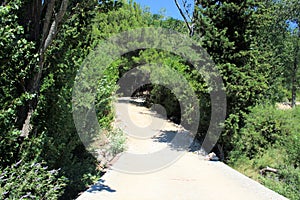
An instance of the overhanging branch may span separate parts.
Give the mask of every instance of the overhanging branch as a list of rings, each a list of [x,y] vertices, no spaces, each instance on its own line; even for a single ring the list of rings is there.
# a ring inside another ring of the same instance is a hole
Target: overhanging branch
[[[182,9],[179,4],[177,0],[174,0],[175,4],[184,20],[188,29],[189,29],[189,35],[192,36],[193,36],[193,25],[190,25],[188,20]]]

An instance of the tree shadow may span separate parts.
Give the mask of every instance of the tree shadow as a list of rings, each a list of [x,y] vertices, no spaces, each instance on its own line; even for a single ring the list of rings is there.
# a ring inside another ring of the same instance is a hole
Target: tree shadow
[[[180,151],[184,151],[193,152],[198,150],[202,147],[201,146],[199,142],[196,138],[191,136],[191,135],[187,130],[183,130],[173,131],[162,130],[161,133],[162,134],[157,135],[152,138],[154,142],[167,143],[168,146],[173,150]]]
[[[159,118],[163,120],[169,120],[167,118],[159,113],[158,113],[155,111],[150,110],[147,112],[140,111],[137,113],[145,115],[150,115],[152,117]]]
[[[144,98],[132,97],[119,97],[120,98],[117,98],[116,102],[118,103],[122,103],[127,104],[129,103],[134,105],[144,107],[145,105],[145,100]]]
[[[103,190],[110,192],[116,192],[116,190],[111,188],[107,185],[103,184],[105,181],[101,179],[97,182],[97,183],[90,187],[87,191],[88,192],[92,193],[96,192],[105,191]]]

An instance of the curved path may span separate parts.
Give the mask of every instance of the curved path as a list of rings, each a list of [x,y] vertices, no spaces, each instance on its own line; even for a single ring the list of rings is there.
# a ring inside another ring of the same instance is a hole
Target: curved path
[[[127,142],[128,148],[113,164],[111,168],[97,183],[82,194],[77,200],[155,200],[197,200],[201,199],[218,200],[235,200],[268,200],[272,199],[277,200],[286,198],[278,194],[236,171],[221,162],[216,162],[206,161],[203,154],[193,151],[193,147],[197,148],[197,144],[193,143],[188,149],[186,145],[192,143],[193,137],[189,133],[182,128],[166,120],[161,116],[150,110],[132,103],[132,101],[125,99],[120,99],[116,105],[117,121],[116,125],[128,133],[128,138]],[[155,162],[155,156],[147,157],[156,153],[160,152],[160,162]],[[168,159],[174,160],[174,157],[178,158],[174,162],[170,163]],[[180,138],[176,138],[179,134]]]

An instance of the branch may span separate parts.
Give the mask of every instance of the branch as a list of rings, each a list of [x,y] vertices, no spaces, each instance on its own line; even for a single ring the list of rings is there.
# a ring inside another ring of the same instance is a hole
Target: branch
[[[44,25],[43,29],[43,33],[41,43],[41,45],[38,51],[39,51],[39,62],[38,66],[39,68],[37,73],[35,73],[33,78],[30,83],[30,91],[31,93],[36,95],[33,99],[29,101],[29,108],[26,119],[25,118],[20,136],[21,138],[28,137],[29,134],[32,129],[31,120],[33,114],[36,108],[36,105],[38,101],[39,86],[41,81],[44,63],[44,53],[49,46],[52,42],[57,32],[58,25],[60,24],[67,9],[68,4],[68,0],[62,0],[60,8],[58,13],[56,15],[50,27],[50,22],[53,15],[55,3],[56,0],[49,0],[47,7]]]
[[[193,26],[190,25],[187,19],[187,18],[184,13],[179,4],[177,0],[174,0],[175,3],[179,11],[185,22],[187,27],[188,27],[190,34],[191,37],[193,34]]]
[[[51,25],[51,26],[48,32],[47,37],[44,42],[44,44],[42,48],[42,52],[44,52],[49,46],[53,40],[54,36],[56,35],[58,26],[62,20],[63,17],[66,11],[68,4],[68,0],[63,0],[61,4],[59,12],[55,15],[55,18]]]
[[[268,172],[278,173],[278,170],[273,168],[271,168],[267,166],[267,167],[262,169],[259,171],[261,175],[265,175],[267,171]]]
[[[187,0],[182,0],[184,9],[186,14],[191,21],[192,21],[192,18],[189,13],[187,7]]]
[[[44,45],[46,36],[49,34],[49,29],[50,23],[54,9],[55,1],[57,0],[51,0],[43,3],[45,3],[44,7],[45,5],[47,8],[45,16],[45,19],[43,27],[42,36],[41,45],[40,50],[41,48],[43,52],[46,49],[42,48]]]
[[[27,114],[27,116],[22,128],[20,136],[22,138],[28,137],[30,132],[32,129],[32,125],[30,124],[30,120],[34,111],[33,110],[32,108],[29,108],[29,110]]]
[[[61,4],[60,10],[57,16],[57,18],[59,22],[60,23],[63,17],[64,16],[68,6],[68,1],[70,0],[63,0]]]
[[[0,2],[0,6],[5,6],[7,4],[6,0]]]

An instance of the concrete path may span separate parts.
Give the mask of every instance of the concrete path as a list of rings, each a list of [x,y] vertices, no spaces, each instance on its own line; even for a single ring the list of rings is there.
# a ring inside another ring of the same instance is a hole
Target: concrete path
[[[200,200],[198,199],[221,200],[254,200],[287,199],[282,196],[270,190],[258,183],[234,170],[221,162],[216,162],[206,161],[203,155],[193,151],[188,146],[197,146],[197,144],[190,145],[193,139],[190,134],[182,128],[166,120],[161,116],[143,107],[135,105],[123,99],[116,104],[116,110],[118,118],[116,125],[128,133],[128,149],[116,161],[104,176],[97,183],[82,194],[77,200],[155,200]]]

